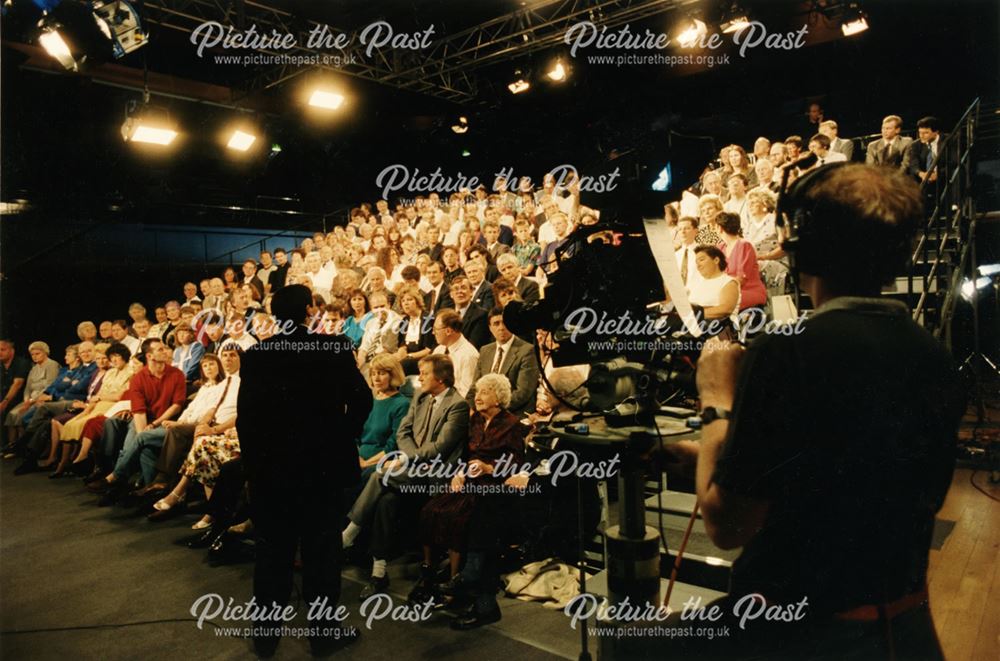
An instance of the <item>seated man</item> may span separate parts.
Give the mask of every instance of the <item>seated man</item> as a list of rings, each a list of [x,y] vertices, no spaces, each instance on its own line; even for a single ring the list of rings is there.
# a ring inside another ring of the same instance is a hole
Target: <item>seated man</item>
[[[439,311],[434,320],[433,330],[437,345],[433,352],[435,354],[448,355],[454,363],[455,387],[461,397],[465,397],[471,387],[479,356],[479,352],[471,342],[463,336],[462,327],[464,322],[454,310],[446,308]]]
[[[473,302],[472,295],[472,287],[470,279],[465,276],[458,276],[451,282],[451,294],[454,305],[454,309],[462,322],[461,331],[464,336],[477,350],[486,344],[490,340],[487,328],[487,309],[482,308]],[[480,269],[482,268],[477,260],[469,263]]]
[[[144,449],[157,455],[168,430],[162,424],[174,418],[185,405],[185,378],[181,371],[170,365],[170,350],[160,339],[147,339],[143,344],[142,351],[147,364],[133,376],[129,389],[124,397],[131,402],[130,422],[123,417],[109,418],[105,424],[104,440],[105,456],[111,455],[119,435],[125,433],[124,444],[111,473],[88,483],[87,487],[92,493],[102,494],[99,505],[104,506],[114,504],[125,494],[128,479],[140,466],[140,456]],[[151,483],[154,476],[154,465],[142,465],[143,484]]]
[[[429,488],[446,484],[447,478],[431,478],[413,475],[409,468],[428,462],[437,462],[449,465],[457,464],[468,434],[469,406],[458,394],[454,387],[454,368],[450,357],[432,354],[421,359],[418,365],[422,392],[413,401],[396,434],[398,458],[384,462],[382,468],[373,473],[348,515],[350,521],[343,533],[344,548],[352,545],[364,526],[372,525],[371,552],[373,556],[372,576],[370,582],[361,593],[362,600],[387,589],[386,563],[393,549],[397,528],[396,515],[401,498],[417,495],[413,490],[404,496],[399,490],[400,485],[424,485]]]
[[[237,345],[231,343],[224,346],[219,353],[224,373],[214,378],[212,382],[204,383],[195,398],[176,421],[165,421],[164,426],[167,430],[161,451],[151,447],[144,448],[140,456],[140,464],[144,466],[152,463],[156,471],[154,478],[143,491],[147,493],[165,491],[177,480],[179,471],[196,437],[221,434],[234,426],[236,422],[236,407],[240,384],[239,372],[241,351]],[[166,513],[152,519],[167,518]]]
[[[473,383],[477,382],[484,374],[497,373],[506,376],[513,388],[508,410],[518,416],[535,411],[536,395],[539,379],[538,363],[532,345],[511,333],[504,324],[502,308],[496,307],[489,313],[489,327],[495,341],[484,346],[480,352]],[[467,401],[472,402],[475,396],[475,387],[471,387],[467,396]]]

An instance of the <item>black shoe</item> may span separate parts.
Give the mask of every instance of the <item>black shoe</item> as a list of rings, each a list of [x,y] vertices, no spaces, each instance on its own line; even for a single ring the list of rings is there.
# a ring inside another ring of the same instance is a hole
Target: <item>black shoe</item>
[[[110,483],[102,477],[91,481],[86,484],[86,489],[92,493],[97,494],[103,494],[111,490],[113,483]]]
[[[57,471],[59,470],[53,472],[48,475],[48,479],[59,479],[64,477],[68,477],[71,475],[67,471],[63,470],[64,471]]]
[[[501,619],[501,610],[497,608],[490,612],[483,614],[473,612],[467,615],[461,616],[452,621],[450,624],[451,629],[459,631],[466,631],[497,622]]]
[[[257,658],[264,659],[272,658],[275,654],[280,641],[280,637],[270,637],[266,638],[253,638],[253,646],[254,652]]]
[[[36,472],[40,472],[44,470],[43,468],[39,467],[33,458],[29,457],[12,472],[18,476]]]
[[[186,542],[186,546],[191,549],[206,549],[210,547],[226,533],[225,529],[219,529],[214,526],[192,537]]]
[[[470,589],[470,587],[463,577],[461,573],[452,576],[448,581],[437,585],[437,589],[443,594],[449,596],[453,596],[467,593]]]
[[[363,601],[376,594],[385,593],[389,585],[389,580],[388,576],[378,577],[373,576],[367,585],[362,590],[360,594],[359,599]]]
[[[121,501],[127,494],[127,489],[116,482],[109,485],[99,500],[97,504],[100,507],[107,507],[115,504]]]
[[[332,655],[351,645],[359,640],[361,633],[359,627],[339,627],[340,636],[336,638],[332,637],[310,639],[310,647],[311,655],[315,658],[324,658]]]
[[[94,468],[94,463],[93,459],[89,457],[80,462],[71,462],[66,469],[67,475],[82,477],[91,473]]]
[[[95,481],[102,478],[108,474],[99,466],[95,464],[94,468],[86,475],[82,479],[85,484]]]

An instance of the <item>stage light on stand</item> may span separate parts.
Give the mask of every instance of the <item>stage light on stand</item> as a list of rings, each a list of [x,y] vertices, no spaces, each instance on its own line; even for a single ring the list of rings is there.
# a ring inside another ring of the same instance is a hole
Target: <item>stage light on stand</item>
[[[335,110],[341,107],[345,101],[345,97],[341,94],[327,90],[319,89],[313,91],[311,95],[308,103],[312,106],[324,109]]]
[[[855,3],[848,7],[843,16],[841,28],[842,32],[845,37],[854,35],[865,31],[869,29],[868,19],[866,14]]]
[[[451,126],[452,131],[457,134],[462,134],[466,133],[469,129],[469,125],[467,117],[463,116],[459,116],[457,123]]]

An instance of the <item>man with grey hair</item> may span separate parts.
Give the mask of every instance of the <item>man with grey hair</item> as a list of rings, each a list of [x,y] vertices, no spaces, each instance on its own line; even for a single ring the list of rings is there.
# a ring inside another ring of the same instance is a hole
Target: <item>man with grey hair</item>
[[[532,305],[540,300],[539,286],[536,282],[523,276],[520,267],[517,257],[511,252],[498,256],[496,264],[501,276],[513,283],[525,305]],[[557,233],[557,243],[560,244],[565,237],[567,219],[564,214],[558,214],[553,220],[557,223],[557,229],[562,229],[562,233]]]
[[[853,161],[854,145],[852,140],[843,139],[838,137],[838,126],[836,122],[832,120],[825,120],[819,126],[819,133],[827,136],[830,140],[830,151],[844,154],[846,161]]]

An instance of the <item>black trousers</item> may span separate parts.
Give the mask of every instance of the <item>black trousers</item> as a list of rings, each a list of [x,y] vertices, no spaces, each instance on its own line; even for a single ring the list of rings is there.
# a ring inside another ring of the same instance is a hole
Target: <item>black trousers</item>
[[[242,459],[236,459],[222,464],[214,489],[208,503],[208,511],[219,529],[239,522],[237,514],[240,509],[240,503],[245,481]]]
[[[253,591],[257,604],[269,606],[273,603],[283,606],[288,605],[293,583],[293,564],[297,547],[301,549],[303,605],[296,610],[308,611],[312,603],[325,603],[333,613],[341,592],[342,543],[339,525],[343,511],[341,506],[342,488],[325,480],[254,481],[250,485],[251,512],[256,534],[256,556]],[[263,640],[277,638],[277,633],[262,631],[276,626],[274,622],[257,623],[258,634],[254,638]],[[336,620],[315,620],[315,628],[320,631],[339,626]]]

